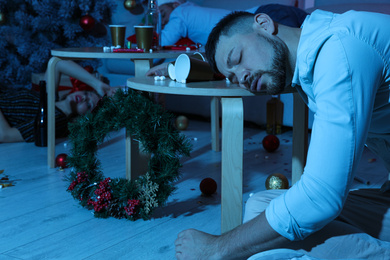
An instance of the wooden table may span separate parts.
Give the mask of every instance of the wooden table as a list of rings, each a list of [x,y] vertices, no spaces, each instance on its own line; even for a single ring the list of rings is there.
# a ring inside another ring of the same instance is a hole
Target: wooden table
[[[85,48],[67,48],[51,50],[52,57],[49,61],[48,66],[48,79],[47,83],[48,101],[48,163],[49,167],[54,168],[55,166],[55,67],[58,61],[62,59],[72,60],[93,59],[131,59],[135,64],[135,77],[144,77],[145,73],[152,67],[153,59],[174,59],[183,53],[187,53],[191,54],[197,51],[186,51],[166,50],[156,51],[151,53],[147,52],[143,53],[122,53],[104,52],[102,47],[87,47]],[[130,164],[131,156],[138,156],[138,153],[130,154],[126,153],[126,178],[131,180],[131,173],[138,172],[137,164]],[[126,138],[126,151],[131,151],[130,147],[135,145],[130,138]]]
[[[236,227],[242,223],[243,195],[243,130],[244,126],[243,105],[242,97],[247,96],[266,95],[266,93],[253,93],[234,84],[224,81],[216,81],[196,82],[184,84],[170,80],[156,81],[151,77],[145,78],[130,78],[127,82],[127,86],[133,89],[144,91],[168,94],[172,94],[202,96],[208,96],[212,97],[211,110],[212,146],[214,150],[218,150],[219,143],[219,118],[218,101],[221,100],[222,112],[222,151],[221,194],[221,232],[223,233]],[[282,93],[293,93],[294,97],[293,144],[292,169],[292,182],[295,183],[301,176],[305,163],[307,147],[307,107],[293,88],[288,88]]]

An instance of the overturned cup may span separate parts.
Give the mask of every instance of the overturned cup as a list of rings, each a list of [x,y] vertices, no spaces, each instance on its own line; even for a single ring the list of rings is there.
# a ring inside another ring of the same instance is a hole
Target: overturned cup
[[[201,59],[191,57],[186,54],[181,54],[176,60],[174,66],[174,76],[177,82],[182,82],[205,81],[214,80],[214,73],[209,64],[205,61]],[[169,71],[169,66],[168,69]]]

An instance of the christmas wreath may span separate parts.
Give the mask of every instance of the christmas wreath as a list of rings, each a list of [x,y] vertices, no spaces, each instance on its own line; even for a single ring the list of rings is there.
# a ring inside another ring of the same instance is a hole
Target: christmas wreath
[[[191,145],[188,139],[173,126],[173,115],[163,110],[160,105],[153,103],[147,96],[133,90],[119,90],[111,97],[104,96],[94,111],[69,124],[71,151],[67,159],[67,164],[72,168],[67,178],[70,184],[67,190],[78,200],[82,206],[93,211],[95,216],[104,218],[108,217],[123,218],[134,220],[141,218],[148,219],[155,208],[164,204],[169,196],[175,189],[173,182],[179,178],[180,159],[183,155],[189,156],[191,149]],[[110,132],[117,131],[125,127],[128,134],[141,143],[145,152],[151,155],[147,173],[133,180],[128,180],[124,178],[106,178],[102,171],[100,162],[97,158],[98,147]]]

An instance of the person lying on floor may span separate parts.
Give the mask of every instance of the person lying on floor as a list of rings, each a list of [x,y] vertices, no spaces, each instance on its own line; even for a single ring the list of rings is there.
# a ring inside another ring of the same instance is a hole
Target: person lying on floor
[[[10,87],[0,88],[0,143],[11,142],[34,142],[34,123],[36,115],[39,111],[39,93],[34,90],[23,88],[14,89]],[[76,63],[68,60],[60,60],[56,66],[56,93],[58,90],[58,86],[61,73],[79,80],[90,86],[92,90],[88,90],[72,92],[64,96],[60,100],[55,102],[56,136],[64,136],[67,132],[67,125],[69,121],[76,116],[80,115],[84,115],[95,107],[102,95],[107,94],[112,94],[113,91],[111,87],[98,79]],[[44,79],[47,80],[47,72]]]

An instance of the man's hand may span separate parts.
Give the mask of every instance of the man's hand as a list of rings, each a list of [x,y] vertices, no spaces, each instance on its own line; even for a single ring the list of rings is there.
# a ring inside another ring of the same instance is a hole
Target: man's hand
[[[290,242],[289,240],[281,236],[275,231],[271,227],[265,217],[264,212],[251,220],[227,232],[220,236],[211,235],[203,232],[192,229],[186,230],[178,234],[178,237],[175,242],[176,250],[176,258],[180,260],[185,259],[221,259],[225,260],[230,259],[246,259],[255,253],[277,248],[286,247]]]
[[[203,232],[191,229],[180,232],[178,235],[178,237],[175,242],[176,258],[179,260],[186,259],[184,260],[199,259],[222,259],[219,253],[217,239],[218,241],[218,236],[211,235]]]
[[[168,64],[170,63],[166,62],[168,63],[163,63],[152,68],[148,71],[146,72],[146,76],[169,76],[168,73]]]

